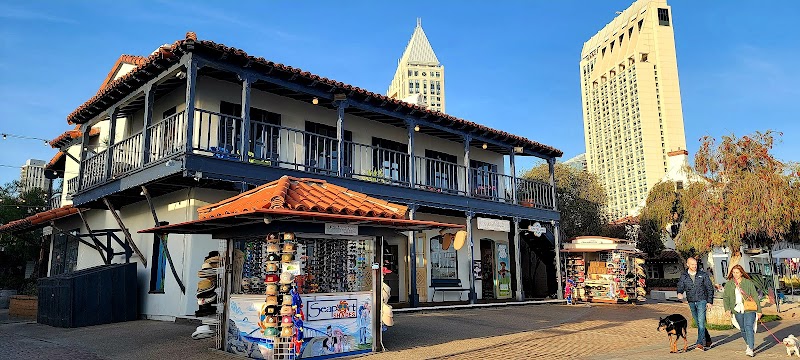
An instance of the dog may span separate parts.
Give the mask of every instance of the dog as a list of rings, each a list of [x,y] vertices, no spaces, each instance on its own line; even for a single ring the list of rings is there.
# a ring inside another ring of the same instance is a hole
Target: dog
[[[789,335],[789,336],[783,339],[782,343],[786,346],[787,356],[798,355],[796,356],[800,357],[800,350],[798,350],[798,339],[793,335]]]
[[[684,342],[683,352],[687,352],[688,341],[686,336],[687,332],[688,323],[686,318],[679,314],[673,314],[661,319],[660,317],[657,329],[658,331],[665,330],[670,340],[670,353],[678,353],[677,343],[679,338],[683,336]],[[673,335],[675,336],[673,341]]]

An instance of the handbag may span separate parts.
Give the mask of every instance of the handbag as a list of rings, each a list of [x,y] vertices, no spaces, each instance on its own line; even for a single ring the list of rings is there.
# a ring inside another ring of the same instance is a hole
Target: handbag
[[[748,295],[747,294],[748,298],[747,299],[743,299],[743,303],[744,309],[745,312],[750,311],[756,311],[758,310],[758,306],[756,302],[754,301],[752,296]],[[745,294],[738,284],[737,285],[737,290],[741,292],[744,296]]]

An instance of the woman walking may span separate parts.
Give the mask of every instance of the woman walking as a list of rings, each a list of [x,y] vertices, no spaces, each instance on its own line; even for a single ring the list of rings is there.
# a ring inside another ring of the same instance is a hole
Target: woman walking
[[[729,280],[725,285],[723,296],[723,302],[727,317],[733,315],[740,328],[742,336],[748,346],[744,354],[754,357],[755,327],[756,320],[760,319],[762,310],[759,300],[758,302],[759,297],[754,284],[749,275],[744,270],[741,265],[736,264],[731,270],[727,278]]]

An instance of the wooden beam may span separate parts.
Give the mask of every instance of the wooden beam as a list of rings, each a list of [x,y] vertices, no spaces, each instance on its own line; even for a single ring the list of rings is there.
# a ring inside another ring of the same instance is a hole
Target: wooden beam
[[[91,229],[82,211],[79,208],[78,214],[82,221],[86,229],[88,234],[94,243],[98,247],[102,247],[100,240],[96,238]],[[105,256],[100,250],[96,248],[96,250],[100,253],[103,260],[106,265],[110,264],[111,260],[111,256]],[[105,250],[108,251],[108,249]]]
[[[121,230],[125,236],[126,240],[137,255],[139,256],[144,267],[147,267],[147,261],[141,252],[136,244],[134,243],[130,233],[122,221],[119,215],[116,211],[114,207],[108,199],[107,197],[103,197],[102,199],[107,208],[109,209],[116,221]]]
[[[170,254],[168,247],[166,243],[163,239],[162,234],[156,233],[153,235],[157,236],[163,247],[166,258],[170,266],[171,271],[181,290],[184,295],[186,290],[184,285],[182,281],[179,277]],[[156,227],[162,225],[158,219],[156,211],[150,195],[148,190],[145,185],[141,186],[141,187],[147,201],[153,217],[154,221]]]

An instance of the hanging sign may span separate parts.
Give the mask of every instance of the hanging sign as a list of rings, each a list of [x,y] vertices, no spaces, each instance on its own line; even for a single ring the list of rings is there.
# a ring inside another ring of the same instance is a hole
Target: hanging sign
[[[325,223],[325,234],[330,235],[341,235],[354,236],[358,235],[358,226],[356,225],[343,224],[329,223]]]
[[[510,232],[510,221],[497,219],[477,217],[477,228],[481,230],[485,230],[505,232]]]
[[[534,224],[529,226],[528,229],[529,231],[533,232],[534,235],[538,237],[545,233],[546,233],[546,228],[542,226],[539,222],[535,222]]]

